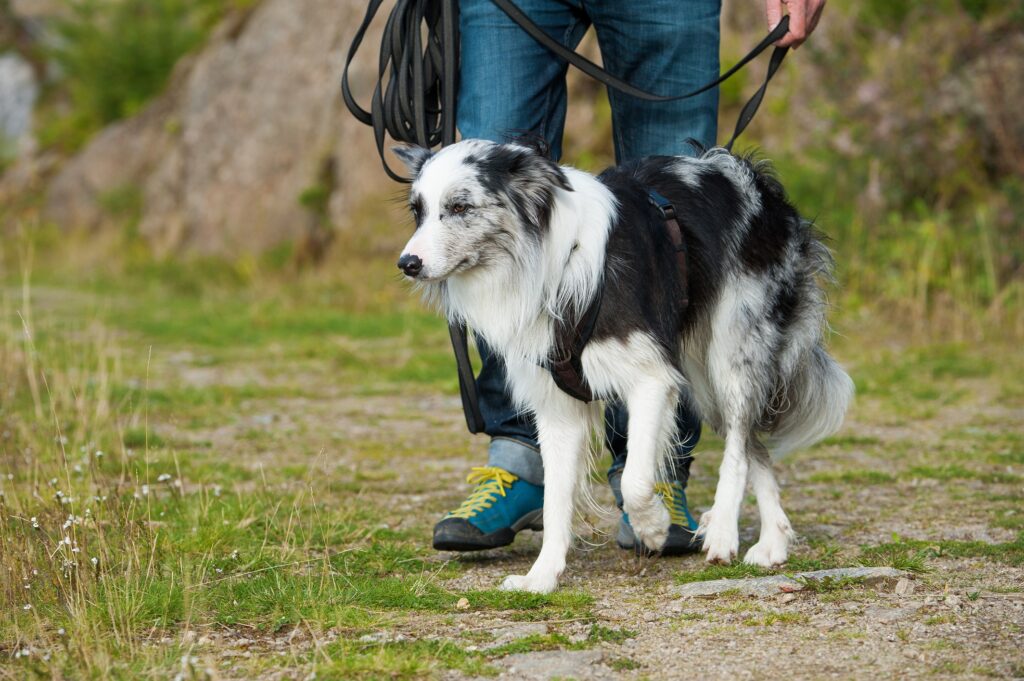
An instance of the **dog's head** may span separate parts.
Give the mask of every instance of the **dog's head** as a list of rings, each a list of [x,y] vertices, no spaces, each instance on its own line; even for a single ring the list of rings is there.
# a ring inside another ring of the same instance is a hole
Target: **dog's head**
[[[548,228],[557,192],[572,190],[567,177],[557,165],[536,149],[514,144],[499,144],[478,140],[465,140],[432,154],[429,150],[416,147],[396,148],[395,153],[408,167],[414,178],[409,197],[409,205],[415,221],[415,232],[398,259],[398,266],[407,277],[425,283],[439,282],[468,271],[523,260],[528,249],[539,244]]]

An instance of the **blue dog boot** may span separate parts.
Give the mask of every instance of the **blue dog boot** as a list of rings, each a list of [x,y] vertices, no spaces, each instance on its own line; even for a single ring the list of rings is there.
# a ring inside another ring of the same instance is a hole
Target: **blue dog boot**
[[[699,552],[702,546],[696,538],[698,525],[689,511],[683,483],[678,480],[666,483],[657,483],[654,488],[669,512],[671,522],[668,536],[660,554],[666,556],[684,555]],[[629,520],[628,514],[624,513],[620,520],[616,536],[616,542],[619,547],[626,550],[633,550],[639,554],[647,554],[652,553],[642,542],[638,541]],[[609,482],[618,505],[622,508],[621,481],[622,469],[609,473]]]
[[[434,527],[433,546],[436,550],[453,551],[475,551],[496,548],[511,544],[518,532],[525,529],[542,530],[543,500],[543,487],[526,481],[502,468],[489,466],[473,468],[466,481],[477,486],[457,509],[448,514]]]

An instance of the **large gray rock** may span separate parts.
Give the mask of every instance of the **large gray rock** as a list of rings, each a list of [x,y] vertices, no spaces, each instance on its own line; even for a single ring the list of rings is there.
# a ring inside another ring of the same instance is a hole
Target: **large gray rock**
[[[757,578],[735,579],[723,579],[683,584],[674,588],[675,594],[681,598],[708,597],[732,592],[744,595],[762,597],[794,592],[804,590],[809,582],[847,579],[866,584],[895,581],[909,576],[910,573],[886,567],[856,567],[832,569],[797,573],[791,575],[773,575]]]
[[[282,241],[303,237],[311,224],[310,212],[298,202],[303,191],[330,178],[328,216],[335,225],[345,228],[352,207],[370,192],[388,186],[372,148],[372,132],[352,119],[344,109],[337,89],[345,51],[366,6],[357,0],[265,0],[249,12],[233,15],[220,26],[203,51],[180,62],[165,93],[137,116],[106,128],[53,179],[48,192],[46,216],[65,227],[96,227],[104,223],[103,197],[113,191],[136,187],[144,198],[140,231],[160,254],[179,252],[228,255],[264,250]],[[375,55],[367,53],[355,75],[355,86],[368,94]]]
[[[12,144],[12,153],[19,146],[25,144],[30,138],[33,110],[39,94],[39,87],[31,64],[14,52],[0,54],[0,141]],[[0,155],[8,150],[0,149]]]

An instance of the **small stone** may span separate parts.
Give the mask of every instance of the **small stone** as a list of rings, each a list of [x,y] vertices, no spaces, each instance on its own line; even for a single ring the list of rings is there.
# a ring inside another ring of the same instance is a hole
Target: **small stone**
[[[467,598],[463,597],[456,603],[456,608],[462,610],[468,609],[471,606]]]
[[[955,595],[950,595],[946,597],[944,602],[948,607],[956,609],[960,607],[962,603],[961,599]]]
[[[907,596],[913,593],[915,589],[915,585],[914,582],[906,578],[901,578],[897,583],[894,590],[895,594],[901,596]]]

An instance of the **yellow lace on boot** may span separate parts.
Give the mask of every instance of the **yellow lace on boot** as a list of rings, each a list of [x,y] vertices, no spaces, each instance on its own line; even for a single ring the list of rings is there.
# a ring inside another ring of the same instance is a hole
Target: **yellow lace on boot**
[[[450,512],[447,517],[456,517],[468,519],[480,512],[491,507],[495,501],[497,496],[506,496],[506,491],[519,477],[501,468],[495,467],[473,467],[467,478],[467,483],[478,485],[457,510]]]
[[[672,483],[660,482],[655,484],[655,493],[662,497],[663,502],[669,512],[672,524],[684,527],[689,527],[690,523],[683,508],[683,497],[676,497],[676,486],[680,483]]]

